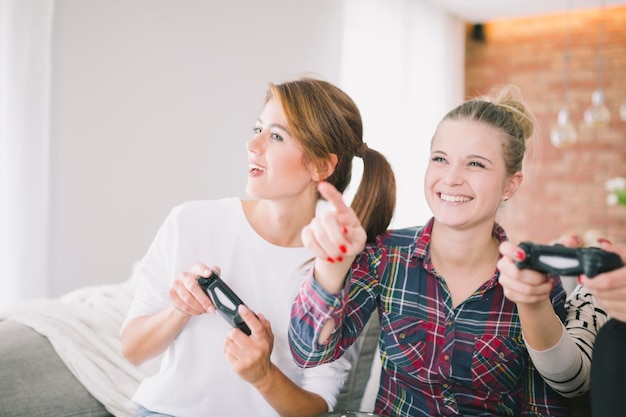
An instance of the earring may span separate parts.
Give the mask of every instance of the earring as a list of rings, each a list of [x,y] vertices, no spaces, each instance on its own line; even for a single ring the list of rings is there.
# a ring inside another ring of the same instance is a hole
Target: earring
[[[508,196],[504,196],[503,200],[504,202],[508,201]]]

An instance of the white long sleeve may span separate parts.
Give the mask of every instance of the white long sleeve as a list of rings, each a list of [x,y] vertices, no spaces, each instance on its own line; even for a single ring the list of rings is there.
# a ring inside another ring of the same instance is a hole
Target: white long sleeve
[[[575,397],[583,394],[589,390],[592,351],[597,333],[608,319],[606,312],[598,306],[595,299],[584,286],[578,285],[570,295],[565,305],[567,316],[561,337],[557,345],[544,351],[533,350],[527,343],[529,354],[535,366],[549,385],[558,392],[567,397]]]

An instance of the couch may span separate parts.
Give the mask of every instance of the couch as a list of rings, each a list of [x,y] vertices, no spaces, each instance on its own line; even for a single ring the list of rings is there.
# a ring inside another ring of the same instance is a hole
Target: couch
[[[90,287],[77,290],[58,299],[46,299],[34,300],[0,313],[0,417],[80,417],[131,416],[135,407],[129,399],[142,378],[158,369],[158,361],[153,359],[140,367],[131,367],[120,354],[119,330],[131,298],[134,285],[132,275],[130,280],[121,284]],[[377,386],[369,382],[378,336],[378,321],[376,316],[370,323],[360,339],[361,353],[354,363],[348,380],[339,396],[336,410],[361,410],[363,406],[372,409]]]

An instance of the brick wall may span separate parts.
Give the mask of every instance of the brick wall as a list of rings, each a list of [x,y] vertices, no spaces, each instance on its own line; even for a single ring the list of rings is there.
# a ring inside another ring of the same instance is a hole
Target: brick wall
[[[600,234],[615,242],[626,243],[626,206],[607,206],[604,181],[615,176],[626,176],[626,123],[619,118],[619,105],[626,100],[626,6],[521,19],[495,21],[484,24],[484,41],[473,40],[470,35],[472,27],[468,26],[466,50],[466,96],[471,97],[487,92],[492,86],[513,83],[521,89],[525,100],[538,119],[539,130],[532,153],[527,155],[525,181],[517,196],[501,211],[499,219],[513,241],[529,240],[546,243],[564,233],[576,233],[582,236]],[[558,112],[564,105],[565,45],[569,45],[569,107],[572,121],[578,132],[578,143],[566,148],[555,148],[550,141],[550,131],[556,123]],[[602,128],[591,128],[584,125],[583,116],[585,109],[590,106],[592,92],[598,84],[598,55],[600,50],[602,58],[602,84],[605,95],[605,102],[611,113],[610,125]]]

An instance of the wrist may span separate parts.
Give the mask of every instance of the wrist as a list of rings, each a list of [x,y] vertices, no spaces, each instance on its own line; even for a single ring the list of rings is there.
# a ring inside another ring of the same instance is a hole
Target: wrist
[[[170,310],[168,315],[171,319],[184,322],[188,321],[191,316],[191,315],[179,309],[175,306],[172,304],[170,304]]]
[[[263,395],[270,393],[273,389],[275,380],[278,369],[270,360],[267,370],[263,376],[255,381],[252,385]]]
[[[349,257],[339,262],[333,262],[318,260],[316,261],[314,271],[314,278],[324,290],[331,294],[338,294],[344,287],[347,274],[354,259],[354,257]]]

